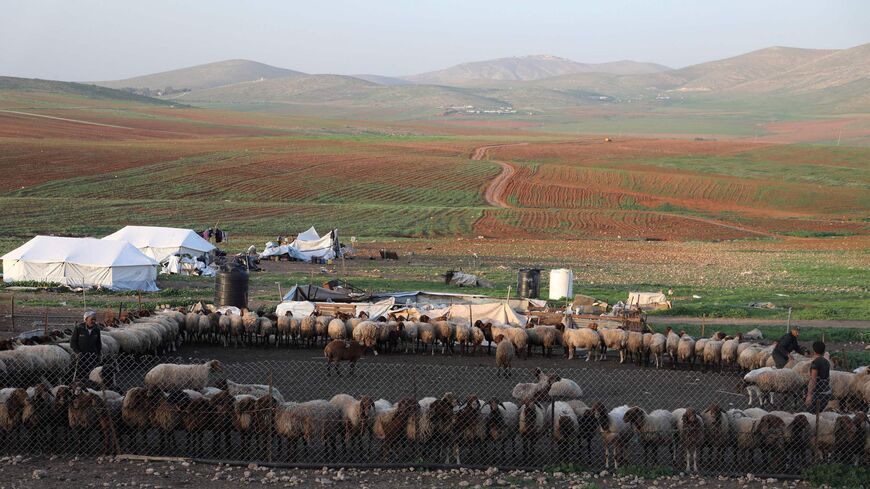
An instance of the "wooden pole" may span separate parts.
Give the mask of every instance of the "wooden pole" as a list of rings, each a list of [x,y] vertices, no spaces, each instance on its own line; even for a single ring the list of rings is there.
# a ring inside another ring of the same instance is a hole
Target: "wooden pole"
[[[787,325],[786,332],[787,334],[790,330],[790,323],[792,311],[792,309],[790,306],[788,312]]]
[[[702,320],[700,337],[703,338],[704,338],[705,332],[705,324],[706,314],[703,314],[702,316]]]
[[[14,293],[10,295],[10,310],[11,314],[10,319],[10,331],[14,331],[14,327],[15,313],[14,308],[15,304],[14,297]]]
[[[44,312],[44,335],[47,335],[48,333],[48,314],[47,307]]]

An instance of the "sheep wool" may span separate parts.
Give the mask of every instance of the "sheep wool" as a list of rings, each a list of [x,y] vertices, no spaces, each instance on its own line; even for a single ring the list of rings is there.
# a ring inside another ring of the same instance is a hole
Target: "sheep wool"
[[[145,385],[149,388],[153,387],[165,390],[181,390],[185,389],[202,390],[210,384],[213,384],[217,374],[222,371],[220,361],[212,360],[203,364],[193,365],[160,364],[151,369],[145,376]]]

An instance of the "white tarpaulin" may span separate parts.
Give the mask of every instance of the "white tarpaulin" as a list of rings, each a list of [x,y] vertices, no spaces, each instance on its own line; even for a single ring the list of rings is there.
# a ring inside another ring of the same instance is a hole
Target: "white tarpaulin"
[[[316,306],[314,302],[302,301],[285,301],[277,305],[275,314],[279,317],[285,315],[287,311],[290,311],[294,317],[299,318],[308,316],[315,310]],[[381,316],[385,316],[395,303],[394,299],[390,298],[376,303],[359,303],[347,304],[355,306],[355,316],[359,316],[360,312],[365,312],[370,319],[375,319]]]
[[[130,243],[146,255],[161,263],[166,261],[170,256],[187,254],[194,257],[198,257],[215,249],[213,245],[193,231],[189,229],[143,226],[126,226],[120,230],[103,238],[105,240],[113,240],[126,241]]]
[[[652,307],[665,306],[670,307],[670,303],[665,295],[660,292],[629,292],[627,304],[630,306],[635,305],[642,308],[647,307]]]
[[[508,305],[504,303],[491,303],[487,304],[467,304],[469,305],[455,304],[444,308],[434,309],[410,308],[405,311],[414,319],[418,319],[421,314],[428,315],[430,319],[445,316],[449,319],[459,319],[471,323],[478,320],[487,321],[518,326],[525,326],[527,321],[525,316],[520,316]]]
[[[318,235],[314,227],[312,227],[302,233],[300,233],[294,241],[288,245],[283,245],[279,246],[272,242],[266,243],[266,249],[259,256],[261,259],[273,256],[279,256],[288,255],[292,258],[302,261],[310,261],[314,258],[324,259],[327,260],[337,258],[338,242],[337,230],[334,230],[322,236]]]
[[[28,242],[3,256],[4,282],[36,281],[58,283],[73,287],[87,287],[96,286],[119,290],[157,291],[156,280],[158,263],[125,241],[102,240],[91,238],[74,238],[43,236],[36,236]]]

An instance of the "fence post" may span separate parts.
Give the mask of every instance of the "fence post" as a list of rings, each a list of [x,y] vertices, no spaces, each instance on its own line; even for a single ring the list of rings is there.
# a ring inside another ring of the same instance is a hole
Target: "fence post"
[[[48,336],[48,314],[47,307],[44,311],[44,335]]]
[[[14,293],[10,295],[10,332],[14,332],[14,326],[15,314],[14,305],[15,307]]]
[[[268,423],[267,448],[267,458],[268,462],[272,463],[272,445],[273,427],[275,415],[275,410],[273,402],[269,402],[270,409],[270,422]],[[275,399],[272,397],[273,391],[273,372],[270,368],[268,378],[268,392],[270,399]]]

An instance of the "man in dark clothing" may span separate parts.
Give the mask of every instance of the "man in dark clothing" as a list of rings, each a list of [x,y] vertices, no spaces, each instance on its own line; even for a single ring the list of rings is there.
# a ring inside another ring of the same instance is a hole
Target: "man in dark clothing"
[[[776,368],[783,368],[788,361],[790,352],[801,351],[797,338],[799,334],[799,330],[797,326],[793,326],[787,334],[783,335],[776,343],[772,355]]]
[[[100,365],[101,347],[102,346],[99,327],[96,326],[96,313],[93,311],[89,311],[84,314],[84,322],[76,326],[70,341],[70,345],[72,349],[78,356],[76,371],[76,379],[86,379],[91,370]]]
[[[825,352],[825,344],[820,341],[813,342],[813,358],[810,369],[810,376],[805,403],[811,413],[815,414],[824,410],[832,397],[832,391],[830,385],[830,362],[823,356]]]

